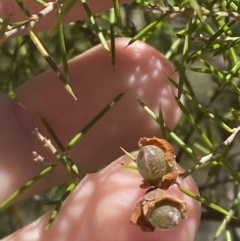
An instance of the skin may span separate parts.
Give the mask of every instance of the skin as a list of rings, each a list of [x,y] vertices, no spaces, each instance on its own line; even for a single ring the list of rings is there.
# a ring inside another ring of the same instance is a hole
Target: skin
[[[177,186],[172,186],[169,191],[188,203],[188,216],[178,227],[171,231],[162,232],[158,230],[151,233],[144,233],[137,227],[129,223],[129,219],[133,206],[146,190],[139,188],[142,179],[137,171],[130,170],[122,167],[119,163],[129,162],[129,158],[125,156],[116,159],[123,154],[118,147],[122,146],[129,151],[137,150],[137,141],[142,136],[160,135],[159,126],[142,109],[136,100],[138,97],[157,113],[161,105],[165,121],[169,127],[173,128],[179,120],[180,112],[174,100],[176,92],[169,83],[167,75],[176,80],[179,76],[174,72],[174,68],[161,53],[145,43],[137,42],[125,49],[130,39],[122,38],[116,40],[116,65],[112,67],[110,58],[100,45],[69,61],[69,66],[71,85],[78,101],[74,100],[66,91],[51,69],[34,77],[16,90],[16,94],[25,108],[15,103],[8,96],[1,94],[0,99],[0,112],[2,117],[0,121],[0,174],[1,192],[0,203],[32,177],[56,159],[53,154],[48,151],[32,132],[36,126],[44,137],[51,138],[41,121],[41,117],[45,118],[57,134],[64,145],[118,94],[124,92],[124,96],[114,108],[109,111],[77,144],[71,151],[71,156],[78,166],[80,171],[80,175],[96,171],[110,163],[106,168],[94,174],[88,174],[70,195],[64,204],[58,217],[48,232],[44,232],[49,217],[49,213],[2,240],[94,240],[124,240],[128,241],[139,240],[180,240],[190,241],[194,239],[198,227],[200,216],[200,204],[178,191]],[[73,177],[60,165],[48,175],[20,196],[18,200],[61,183]],[[9,11],[13,12],[14,20],[22,20],[24,16],[13,1],[2,1],[0,3],[0,17],[5,16]],[[99,12],[111,7],[111,1],[105,0],[98,4],[93,0],[88,2],[94,12]],[[82,8],[79,3],[66,20],[66,22],[86,17]],[[197,194],[197,188],[193,180],[189,177],[184,180],[183,185]],[[36,26],[37,30],[47,29],[51,24],[52,14],[47,21],[43,20]],[[32,160],[32,150],[46,157],[43,163],[37,163]],[[25,1],[31,12],[39,12],[39,6],[30,1]]]

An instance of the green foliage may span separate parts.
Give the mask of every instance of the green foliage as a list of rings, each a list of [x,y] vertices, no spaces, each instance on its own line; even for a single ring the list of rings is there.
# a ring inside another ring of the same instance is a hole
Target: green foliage
[[[239,124],[240,66],[240,52],[239,48],[240,36],[240,5],[238,0],[210,0],[196,1],[192,0],[178,1],[170,0],[166,6],[161,2],[155,1],[160,5],[149,5],[149,1],[139,0],[134,0],[119,7],[118,0],[113,0],[113,9],[100,14],[93,15],[85,0],[81,1],[88,17],[86,20],[80,20],[63,26],[61,22],[63,17],[74,4],[74,1],[69,1],[68,7],[59,10],[54,27],[48,31],[36,33],[31,30],[28,35],[11,38],[3,35],[5,31],[16,31],[21,26],[30,27],[39,16],[31,14],[21,0],[16,0],[21,9],[29,16],[29,20],[8,25],[11,21],[11,15],[1,20],[0,31],[1,40],[0,57],[0,91],[4,92],[10,96],[14,101],[19,102],[13,90],[35,75],[50,67],[54,70],[69,93],[73,95],[66,61],[100,43],[110,55],[113,65],[115,60],[114,39],[120,36],[128,36],[132,38],[128,45],[133,44],[137,40],[145,41],[164,53],[167,58],[175,65],[180,74],[180,80],[178,84],[172,82],[179,90],[177,100],[183,113],[181,121],[175,130],[171,130],[165,125],[161,111],[154,113],[148,106],[139,99],[139,103],[154,120],[159,124],[164,137],[172,141],[176,151],[177,160],[186,168],[193,167],[192,171],[201,191],[201,197],[193,194],[179,185],[181,190],[194,198],[225,215],[215,213],[216,221],[220,221],[218,230],[213,230],[212,239],[224,234],[227,240],[234,240],[235,226],[232,216],[239,219],[239,158],[240,154],[238,138],[226,148],[221,144],[234,130]],[[112,102],[83,129],[77,133],[67,147],[63,146],[47,122],[43,120],[47,128],[62,151],[57,157],[67,169],[77,173],[73,160],[69,160],[65,151],[71,148],[112,105]],[[4,236],[20,226],[13,224],[14,217],[19,218],[18,206],[25,210],[23,206],[16,205],[5,210],[0,213],[0,218],[12,217],[8,221],[12,227],[11,231],[3,224],[0,228],[0,237]],[[3,208],[23,191],[53,169],[54,165],[46,168],[8,198],[0,207]],[[58,189],[61,193],[50,221],[52,223],[63,201],[77,184],[76,180]],[[201,157],[205,156],[209,153],[214,153],[219,145],[223,149],[207,162],[196,165]],[[47,209],[45,204],[40,204],[38,216]],[[210,211],[206,210],[210,214],[204,216],[202,222],[211,220]],[[57,189],[52,189],[49,195],[54,200]],[[63,73],[56,67],[59,62],[63,63]],[[57,8],[64,1],[56,1],[52,7]],[[112,47],[110,50],[106,42],[110,38]],[[179,100],[183,95],[185,99],[185,106]],[[42,1],[37,1],[45,7],[48,5]],[[114,103],[122,96],[117,96]]]

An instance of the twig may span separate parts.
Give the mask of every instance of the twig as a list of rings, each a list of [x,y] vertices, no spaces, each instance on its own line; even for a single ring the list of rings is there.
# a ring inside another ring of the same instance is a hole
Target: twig
[[[34,26],[39,20],[47,15],[53,11],[62,1],[57,0],[54,2],[50,2],[48,3],[46,8],[45,8],[37,14],[34,14],[22,25],[18,27],[11,27],[12,29],[4,33],[2,40],[1,38],[0,40],[3,41],[5,40],[14,34],[15,34],[18,32],[28,28],[29,27],[33,28]]]
[[[221,36],[217,37],[214,41],[215,42],[219,42],[221,43],[225,41],[235,41],[240,39],[240,36]],[[205,42],[209,41],[210,38],[205,37],[201,34],[200,33],[199,37],[191,37],[191,39],[189,40],[196,42]],[[176,34],[177,37],[181,39],[185,39],[185,35],[181,34]]]
[[[180,184],[183,179],[190,175],[198,168],[203,164],[216,158],[221,155],[225,148],[231,144],[240,130],[240,126],[238,127],[233,129],[233,131],[231,135],[220,145],[211,153],[201,158],[198,163],[191,168],[187,170],[183,173],[180,174],[178,178],[177,183],[179,183]]]
[[[56,155],[57,154],[57,150],[53,145],[50,140],[43,136],[38,130],[38,128],[35,128],[33,132],[37,137],[40,141],[41,142],[45,145],[43,146],[46,147],[49,151],[50,149],[50,152]],[[43,162],[45,158],[35,151],[32,151],[33,161],[38,162]]]
[[[45,147],[50,150],[51,153],[55,154],[57,153],[57,149],[52,145],[54,144],[52,144],[50,139],[48,139],[41,134],[38,130],[38,128],[35,128],[33,132],[37,137],[44,145],[44,147]]]
[[[193,9],[188,7],[184,7],[182,8],[174,6],[160,6],[157,4],[149,4],[148,7],[149,10],[152,10],[160,12],[161,14],[165,14],[170,13],[168,14],[177,13],[185,13],[190,14],[194,16],[197,16],[197,12]],[[240,14],[236,12],[228,11],[216,11],[207,9],[203,7],[199,7],[202,14],[206,16],[215,16],[228,17],[232,17],[238,19],[240,19]]]
[[[64,167],[66,167],[67,170],[78,176],[79,174],[78,168],[77,167],[67,152],[65,153],[59,153],[56,148],[52,144],[50,139],[48,139],[45,137],[40,133],[39,134],[38,128],[34,128],[36,129],[32,132],[37,135],[37,138],[45,145],[43,146],[50,150],[50,152],[54,154]],[[32,160],[37,161],[42,159],[44,158],[34,151],[32,152],[34,159]]]
[[[45,158],[43,157],[35,151],[32,152],[33,160],[36,162],[43,162]]]

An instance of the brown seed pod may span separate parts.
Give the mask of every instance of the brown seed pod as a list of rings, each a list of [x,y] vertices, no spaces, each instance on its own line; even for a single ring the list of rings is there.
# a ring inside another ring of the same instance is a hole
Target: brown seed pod
[[[178,171],[177,168],[174,154],[173,149],[170,143],[163,139],[160,139],[156,137],[150,138],[143,137],[139,141],[140,150],[136,160],[139,172],[144,179],[144,183],[141,187],[147,187],[152,185],[156,187],[159,187],[163,189],[168,189],[170,185],[174,183],[178,175]]]
[[[157,188],[152,190],[148,192],[141,198],[140,198],[135,206],[130,219],[131,223],[139,225],[143,231],[150,232],[154,231],[155,228],[162,229],[167,230],[165,229],[170,229],[176,227],[180,222],[180,221],[186,217],[187,207],[186,203],[179,199],[169,194],[165,191],[161,189]]]

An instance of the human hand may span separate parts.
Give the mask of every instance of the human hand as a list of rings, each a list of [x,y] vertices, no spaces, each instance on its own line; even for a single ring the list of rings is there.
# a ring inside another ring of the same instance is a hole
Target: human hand
[[[173,128],[178,121],[180,113],[175,102],[171,86],[167,80],[167,76],[177,79],[173,66],[157,51],[145,43],[137,42],[125,49],[129,39],[121,38],[116,41],[117,64],[112,67],[110,59],[100,45],[69,62],[71,84],[78,101],[74,100],[66,91],[53,72],[47,71],[34,78],[16,90],[17,96],[26,109],[14,103],[6,96],[2,96],[0,111],[4,117],[0,120],[1,138],[0,180],[3,184],[1,202],[30,178],[35,175],[43,168],[42,164],[34,163],[31,156],[33,149],[45,157],[44,165],[48,165],[55,156],[47,151],[32,133],[36,125],[44,136],[50,137],[40,119],[43,117],[48,121],[64,144],[68,143],[69,139],[86,124],[110,101],[121,92],[125,93],[121,101],[95,125],[71,151],[71,156],[78,166],[82,174],[95,171],[107,164],[121,155],[120,145],[130,151],[136,149],[139,137],[158,135],[159,127],[142,109],[136,101],[138,97],[149,105],[152,109],[157,111],[161,103],[166,123]],[[97,173],[86,176],[66,201],[52,227],[45,233],[45,229],[49,214],[6,238],[6,240],[125,240],[144,240],[148,238],[152,240],[193,240],[197,229],[200,213],[200,205],[177,190],[175,186],[171,187],[170,191],[188,203],[188,217],[174,230],[165,232],[143,233],[139,228],[129,224],[129,218],[134,204],[143,194],[145,190],[140,189],[141,178],[136,171],[124,169],[118,162],[128,162],[128,157],[123,157]],[[49,175],[42,179],[20,197],[23,198],[72,178],[60,165]],[[197,193],[195,185],[191,178],[187,178],[183,183],[186,187]],[[101,10],[108,7],[110,2],[106,1],[101,6]],[[47,23],[42,23],[42,28],[47,27]]]

